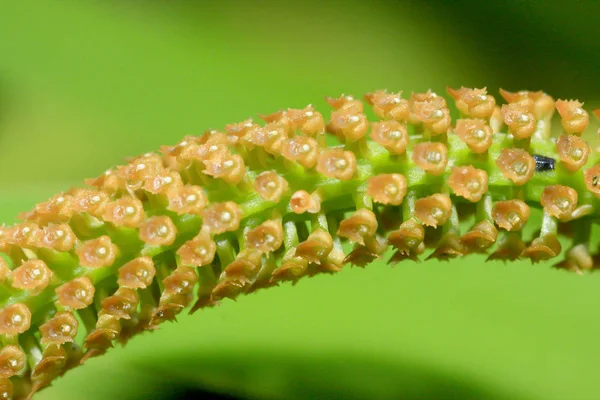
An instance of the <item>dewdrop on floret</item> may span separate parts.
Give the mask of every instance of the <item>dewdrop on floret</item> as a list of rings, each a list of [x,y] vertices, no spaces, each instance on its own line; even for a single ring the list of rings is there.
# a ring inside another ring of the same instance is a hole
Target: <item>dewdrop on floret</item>
[[[537,128],[537,122],[535,116],[526,107],[519,103],[502,104],[502,113],[504,120],[510,131],[516,138],[522,139],[531,137]]]
[[[101,304],[102,308],[100,312],[102,314],[106,314],[111,315],[118,319],[131,319],[137,308],[139,301],[137,293],[134,289],[122,287],[119,287],[114,294],[102,300]]]
[[[329,97],[325,97],[326,102],[332,107],[337,110],[350,109],[354,109],[359,113],[363,113],[363,103],[359,100],[357,100],[354,96],[341,94],[341,96],[337,98]]]
[[[108,202],[103,213],[103,218],[105,221],[110,222],[116,226],[128,227],[129,228],[137,228],[145,218],[145,214],[142,202],[138,198],[131,196],[124,196],[112,202]]]
[[[303,109],[287,109],[287,116],[292,122],[299,132],[305,135],[313,137],[317,135],[325,133],[325,123],[322,114],[314,109],[313,105],[309,105]]]
[[[529,219],[530,213],[530,207],[524,202],[514,198],[513,200],[499,201],[494,204],[491,215],[496,225],[508,231],[518,231],[522,229]]]
[[[307,239],[297,245],[294,256],[302,258],[310,263],[321,264],[333,250],[333,239],[330,233],[322,229],[317,229],[309,235]]]
[[[373,107],[373,110],[378,117],[382,119],[400,121],[405,121],[409,118],[410,108],[408,100],[401,98],[402,92],[394,93],[388,93],[380,90],[374,92],[365,94],[364,97],[367,102]]]
[[[119,268],[117,284],[121,287],[125,287],[133,289],[143,289],[151,285],[155,275],[156,271],[152,257],[145,256],[136,258]]]
[[[356,157],[354,153],[350,151],[345,151],[341,149],[328,149],[322,151],[318,159],[316,170],[327,177],[343,180],[349,180],[353,178],[356,172],[357,167],[356,162]]]
[[[447,90],[449,94],[453,97],[460,112],[468,118],[482,118],[489,119],[492,115],[494,111],[496,103],[494,97],[487,93],[486,88],[478,89],[473,89],[462,87],[459,89],[453,89],[448,87]]]
[[[483,252],[492,246],[496,242],[498,235],[498,231],[492,222],[486,220],[478,222],[466,233],[460,238],[462,244],[465,248],[467,253],[474,252]]]
[[[25,366],[26,360],[26,356],[22,349],[18,346],[14,345],[6,345],[0,349],[0,378],[9,378],[18,374]]]
[[[189,214],[196,215],[200,215],[209,202],[206,195],[201,187],[193,185],[184,185],[186,186],[177,187],[170,190],[167,193],[168,204],[167,209],[181,215]]]
[[[36,247],[42,247],[52,249],[56,251],[63,252],[71,251],[75,246],[77,238],[69,225],[65,224],[50,224],[42,228],[42,229],[39,233],[39,239],[36,244]]]
[[[437,96],[425,101],[418,101],[413,104],[413,110],[414,114],[419,121],[423,123],[423,126],[433,134],[442,134],[447,132],[451,124],[451,117],[445,101],[442,97]]]
[[[84,276],[69,281],[56,288],[57,299],[57,303],[61,306],[68,309],[82,309],[92,304],[95,292],[95,288],[92,282],[89,278]]]
[[[316,165],[319,153],[319,147],[317,141],[313,138],[302,136],[298,136],[284,141],[281,149],[281,153],[283,157],[291,161],[296,161],[305,168],[312,168]]]
[[[21,303],[17,303],[4,307],[0,312],[0,334],[10,337],[23,333],[29,329],[31,322],[31,312],[28,307]]]
[[[561,123],[567,134],[581,134],[587,127],[589,123],[589,116],[587,112],[583,107],[583,103],[576,100],[556,100],[556,108],[561,117]]]
[[[53,274],[44,261],[37,259],[24,261],[20,266],[11,271],[10,278],[12,287],[23,290],[27,290],[34,296],[42,292],[49,284]]]
[[[482,153],[488,150],[492,143],[492,128],[482,119],[460,119],[456,121],[456,125],[454,131],[460,140],[467,145],[472,152],[477,153]]]
[[[261,198],[268,201],[277,202],[280,200],[282,196],[288,192],[289,187],[288,182],[274,171],[264,171],[255,178],[254,184],[254,188]]]
[[[226,232],[236,231],[239,227],[242,216],[242,211],[236,202],[228,201],[226,202],[212,204],[202,212],[203,225],[204,225],[214,234],[218,234]]]
[[[109,236],[104,235],[98,238],[83,242],[76,250],[79,260],[80,265],[90,268],[97,268],[111,266],[114,262],[116,258],[118,250],[116,246],[112,242]]]
[[[590,147],[587,142],[578,136],[565,134],[561,135],[556,144],[557,153],[561,162],[569,171],[574,172],[578,170],[587,163],[590,152]]]
[[[319,197],[313,194],[311,194],[303,190],[298,190],[292,194],[290,201],[290,207],[292,211],[297,214],[302,214],[306,212],[311,213],[318,213],[321,208],[321,202]]]
[[[145,243],[152,246],[170,246],[175,241],[177,233],[177,229],[170,218],[166,216],[153,216],[142,223],[139,228],[139,238]]]
[[[504,178],[511,180],[516,185],[521,186],[528,182],[533,176],[535,172],[535,167],[536,163],[533,157],[527,152],[521,149],[508,149],[504,148],[497,159],[496,164],[503,174]]]
[[[246,240],[246,244],[249,248],[253,248],[265,253],[273,252],[283,245],[284,234],[281,220],[269,220],[264,222],[260,225],[245,233]]]
[[[402,204],[404,198],[407,192],[407,181],[403,174],[379,174],[369,178],[367,182],[367,193],[376,203],[394,205],[396,206]]]
[[[365,136],[369,128],[369,123],[365,114],[363,114],[361,110],[356,107],[346,107],[332,112],[330,121],[326,128],[328,132],[336,134],[339,138],[351,143],[361,139]]]
[[[337,233],[340,236],[348,239],[353,243],[357,243],[361,245],[365,245],[365,241],[373,237],[376,232],[378,224],[376,216],[371,210],[365,209],[359,209],[350,216],[341,221]]]
[[[415,207],[414,216],[420,220],[423,225],[435,227],[445,224],[449,218],[452,210],[452,203],[450,198],[448,195],[436,193],[436,194],[415,200]]]
[[[457,196],[460,196],[472,202],[478,202],[487,191],[488,187],[488,176],[486,170],[477,169],[471,166],[463,166],[461,167],[453,167],[447,182],[450,187]]]
[[[413,150],[412,159],[417,166],[426,172],[435,175],[439,175],[445,172],[448,161],[448,150],[445,144],[437,142],[425,142],[414,145]]]
[[[405,153],[409,141],[409,137],[406,126],[397,121],[383,121],[379,122],[371,123],[371,131],[370,135],[371,139],[385,148],[391,153],[398,155]]]
[[[557,218],[562,221],[567,221],[571,219],[573,211],[577,208],[578,196],[577,191],[569,187],[561,185],[552,185],[550,186],[546,186],[543,191],[540,202],[543,207],[545,212],[549,215]]]
[[[68,311],[62,311],[56,313],[52,318],[42,325],[40,326],[41,338],[41,344],[52,344],[61,345],[69,342],[73,342],[77,335],[79,323],[73,314]]]

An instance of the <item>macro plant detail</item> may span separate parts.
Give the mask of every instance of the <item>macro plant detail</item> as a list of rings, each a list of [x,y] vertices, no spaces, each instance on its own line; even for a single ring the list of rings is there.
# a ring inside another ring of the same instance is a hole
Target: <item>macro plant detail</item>
[[[490,259],[539,261],[557,259],[555,266],[580,273],[595,268],[590,241],[591,226],[597,221],[600,192],[600,166],[597,152],[582,138],[590,119],[582,103],[574,100],[555,100],[545,92],[499,92],[506,103],[501,105],[484,89],[447,89],[461,117],[453,121],[445,98],[430,91],[402,98],[402,93],[375,92],[364,95],[365,103],[349,95],[325,99],[332,109],[328,119],[311,105],[301,109],[289,109],[261,116],[264,125],[249,119],[195,136],[186,136],[178,144],[135,157],[76,188],[59,194],[22,215],[20,224],[0,227],[0,335],[0,394],[5,398],[28,398],[66,371],[144,331],[155,329],[187,308],[192,312],[244,294],[320,273],[335,273],[348,264],[363,267],[391,251],[390,264],[427,257],[445,259],[475,253],[488,253]],[[561,135],[553,137],[550,123],[556,112],[561,121]],[[527,240],[522,230],[534,223],[535,238]],[[532,207],[541,210],[541,220],[531,218]]]

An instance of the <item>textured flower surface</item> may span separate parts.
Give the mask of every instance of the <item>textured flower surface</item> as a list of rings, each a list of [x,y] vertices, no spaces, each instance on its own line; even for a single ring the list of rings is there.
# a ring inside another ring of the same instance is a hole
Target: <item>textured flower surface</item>
[[[326,99],[332,107],[330,120],[312,106],[265,115],[263,125],[249,120],[227,125],[223,131],[209,130],[198,136],[188,135],[177,144],[162,146],[159,152],[141,154],[78,187],[57,195],[21,214],[19,223],[0,227],[0,330],[3,346],[0,356],[0,393],[4,398],[27,399],[68,370],[106,352],[115,343],[125,343],[140,332],[157,329],[162,322],[172,320],[186,308],[193,312],[219,304],[222,300],[318,274],[333,274],[349,264],[363,267],[390,252],[389,263],[434,258],[443,260],[473,253],[487,253],[490,259],[513,260],[526,257],[535,262],[557,258],[556,267],[579,273],[595,269],[589,233],[598,219],[600,191],[599,155],[581,138],[583,105],[576,100],[554,102],[569,136],[552,137],[547,119],[552,116],[554,100],[545,93],[502,94],[510,103],[499,105],[485,89],[447,89],[462,115],[452,122],[445,98],[433,92],[411,94],[408,100],[381,90],[365,96],[367,105],[350,95]],[[555,160],[551,167],[537,168],[534,156]],[[474,147],[474,135],[490,143]],[[529,226],[535,233],[532,238],[522,234]],[[531,219],[532,208],[543,216]],[[504,112],[503,120],[493,119]]]

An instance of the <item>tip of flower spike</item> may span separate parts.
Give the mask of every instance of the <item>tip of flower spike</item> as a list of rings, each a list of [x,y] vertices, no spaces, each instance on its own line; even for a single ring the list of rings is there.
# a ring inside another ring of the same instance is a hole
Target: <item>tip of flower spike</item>
[[[81,309],[90,305],[93,301],[95,292],[95,288],[91,280],[87,277],[79,277],[65,283],[56,289],[56,292],[58,299],[57,301],[59,305],[68,309]]]

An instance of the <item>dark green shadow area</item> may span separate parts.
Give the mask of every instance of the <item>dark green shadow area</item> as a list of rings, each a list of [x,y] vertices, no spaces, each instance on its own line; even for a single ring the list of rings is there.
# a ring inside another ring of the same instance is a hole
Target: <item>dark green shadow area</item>
[[[253,350],[240,350],[231,354],[209,353],[199,356],[180,356],[149,363],[131,363],[137,370],[164,380],[165,390],[158,383],[158,393],[153,394],[153,399],[170,399],[175,394],[169,390],[173,385],[193,391],[193,388],[222,392],[248,399],[274,399],[283,398],[292,400],[315,399],[365,400],[386,399],[468,399],[493,400],[519,398],[485,385],[472,377],[438,369],[434,366],[407,360],[387,361],[356,352],[332,352],[320,354],[293,355],[279,354]]]

